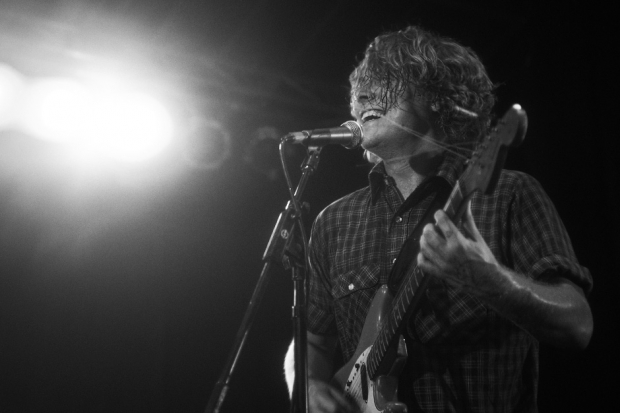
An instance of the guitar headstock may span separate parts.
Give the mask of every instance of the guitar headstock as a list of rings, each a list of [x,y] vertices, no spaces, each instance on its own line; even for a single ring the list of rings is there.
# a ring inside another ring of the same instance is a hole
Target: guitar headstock
[[[492,192],[497,182],[506,157],[508,148],[520,145],[524,138],[527,128],[527,115],[520,105],[516,104],[511,107],[497,123],[490,133],[478,146],[468,164],[467,168],[459,180],[463,192],[466,198],[478,190],[487,193]]]

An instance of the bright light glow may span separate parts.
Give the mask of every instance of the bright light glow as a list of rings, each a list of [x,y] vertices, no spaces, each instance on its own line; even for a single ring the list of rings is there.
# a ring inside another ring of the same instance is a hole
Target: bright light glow
[[[197,168],[204,169],[217,169],[230,157],[232,144],[230,134],[226,128],[217,121],[201,118],[195,118],[190,120],[190,132],[186,138],[185,147],[185,155],[189,163]]]
[[[153,98],[147,95],[138,93],[99,93],[95,110],[96,116],[92,121],[94,126],[92,143],[93,149],[101,150],[117,160],[134,161],[145,159],[153,156],[160,152],[170,141],[173,133],[172,120],[164,106]]]
[[[0,63],[0,128],[6,127],[8,125],[12,123],[15,113],[15,105],[24,85],[24,79],[18,72],[9,66]]]
[[[170,114],[162,104],[152,97],[142,93],[121,90],[110,85],[88,85],[67,79],[41,79],[31,83],[20,108],[20,124],[27,132],[40,138],[75,145],[79,151],[98,155],[103,154],[118,160],[127,161],[140,161],[154,156],[161,152],[171,140],[173,133],[173,123]]]
[[[77,142],[86,138],[89,122],[88,116],[92,98],[85,87],[74,81],[66,79],[42,79],[34,82],[30,85],[20,108],[20,118],[21,126],[26,132],[42,139],[65,143]]]

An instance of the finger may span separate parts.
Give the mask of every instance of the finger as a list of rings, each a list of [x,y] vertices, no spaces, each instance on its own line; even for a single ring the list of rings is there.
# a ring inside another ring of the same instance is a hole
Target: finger
[[[483,239],[475,223],[471,209],[471,201],[472,200],[468,201],[465,217],[465,221],[464,226],[466,230],[470,237],[476,241],[479,241]]]
[[[422,252],[419,252],[417,256],[417,264],[422,270],[426,270],[429,265],[430,265],[428,260],[424,255]]]
[[[438,231],[435,225],[431,224],[428,224],[424,227],[422,235],[420,239],[420,252],[424,254],[427,257],[432,259],[435,255],[437,251],[445,241],[444,237]]]
[[[429,269],[431,265],[431,262],[424,253],[420,252],[419,252],[417,256],[417,264],[420,268],[421,269],[425,271]]]
[[[426,245],[423,248],[422,245],[423,241],[421,239],[421,247],[417,257],[417,263],[419,268],[425,273],[437,275],[441,273],[438,262],[439,256],[434,250]]]
[[[439,210],[435,212],[434,217],[436,221],[436,225],[439,229],[446,239],[451,238],[454,234],[458,232],[458,230],[447,215],[443,210]]]
[[[420,240],[420,250],[428,257],[432,259],[440,250],[444,249],[447,242],[447,240],[441,230],[437,225],[431,224],[427,224],[424,228]]]
[[[424,257],[422,253],[420,251],[417,255],[416,260],[417,265],[419,266],[423,265],[424,261]]]
[[[434,248],[438,246],[444,240],[443,235],[439,231],[437,226],[432,224],[428,224],[424,226],[421,238],[420,239],[420,246],[430,246]]]

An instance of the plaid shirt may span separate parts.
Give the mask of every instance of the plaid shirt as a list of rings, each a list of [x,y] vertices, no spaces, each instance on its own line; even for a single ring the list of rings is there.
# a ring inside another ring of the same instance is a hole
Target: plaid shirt
[[[424,412],[490,412],[537,411],[536,402],[538,374],[538,343],[533,337],[468,294],[458,292],[438,279],[431,279],[426,294],[428,299],[408,322],[409,365],[401,377]],[[381,164],[374,167],[369,176],[370,185],[340,199],[323,210],[314,223],[310,244],[311,269],[308,305],[308,329],[315,335],[337,335],[344,360],[349,360],[354,354],[370,304],[378,287],[387,282],[391,267],[408,235],[422,218],[438,188],[455,185],[461,167],[454,157],[447,154],[436,176],[427,179],[405,201]],[[569,239],[554,207],[537,181],[524,173],[503,170],[493,195],[475,194],[472,200],[472,212],[476,225],[497,259],[504,265],[529,278],[540,280],[552,272],[560,274],[589,292],[592,284],[589,271],[578,264]]]

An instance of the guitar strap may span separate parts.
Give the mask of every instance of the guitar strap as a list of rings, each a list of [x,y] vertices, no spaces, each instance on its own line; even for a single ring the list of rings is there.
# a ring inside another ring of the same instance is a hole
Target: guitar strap
[[[396,260],[390,272],[388,279],[388,286],[395,295],[399,290],[411,265],[416,265],[417,256],[419,251],[419,241],[424,227],[429,223],[434,223],[434,213],[445,206],[447,200],[451,192],[449,185],[437,185],[431,202],[420,220],[411,232],[403,244]],[[405,378],[412,373],[405,367],[399,380],[399,400],[407,405],[411,413],[422,413],[415,396],[408,386],[412,382],[410,378]]]
[[[402,284],[405,275],[412,264],[415,264],[419,250],[419,241],[424,228],[426,224],[434,222],[434,213],[438,210],[444,207],[451,191],[450,185],[434,185],[436,189],[434,191],[431,203],[418,223],[411,232],[403,244],[396,260],[391,269],[388,279],[388,286],[393,293],[397,292]]]

